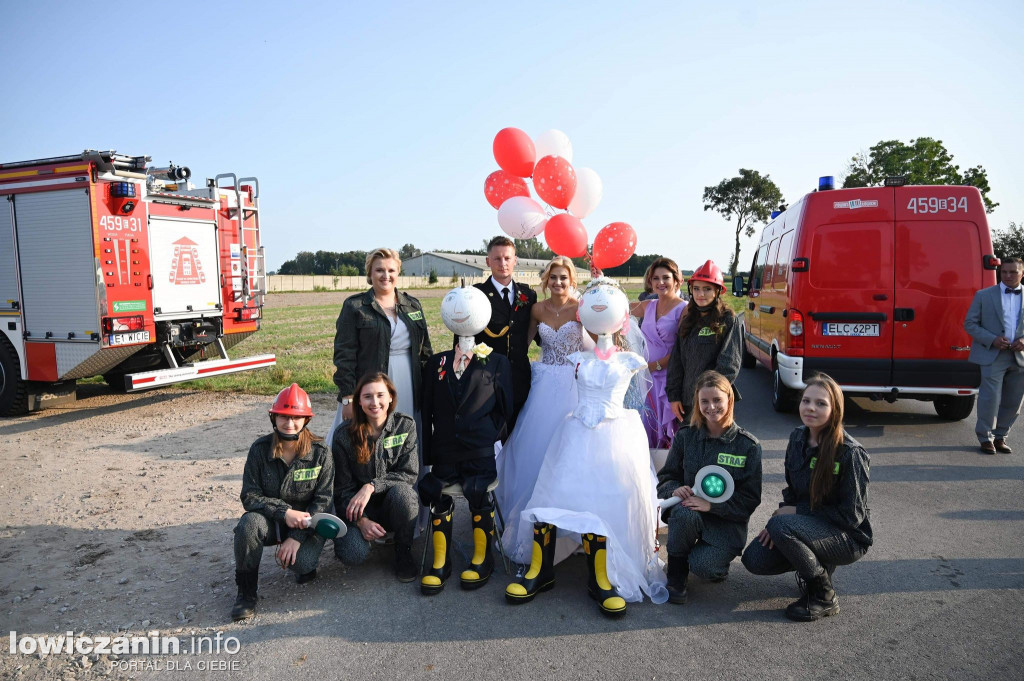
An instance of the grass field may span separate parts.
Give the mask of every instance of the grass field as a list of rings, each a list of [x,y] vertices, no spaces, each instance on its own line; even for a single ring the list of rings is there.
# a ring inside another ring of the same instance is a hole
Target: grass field
[[[261,330],[232,349],[231,355],[235,357],[271,353],[277,355],[277,365],[270,368],[227,375],[187,383],[188,387],[206,390],[271,395],[295,381],[310,393],[333,393],[335,388],[332,378],[334,373],[333,346],[336,319],[341,309],[336,305],[318,306],[276,306],[266,308]],[[451,334],[440,320],[440,297],[422,299],[432,345],[435,351],[450,348]],[[726,301],[738,312],[743,309],[744,299],[738,299],[726,293]],[[531,360],[539,357],[539,347],[535,344],[531,346]],[[634,300],[640,289],[626,289],[630,298]],[[285,297],[290,294],[274,294]]]

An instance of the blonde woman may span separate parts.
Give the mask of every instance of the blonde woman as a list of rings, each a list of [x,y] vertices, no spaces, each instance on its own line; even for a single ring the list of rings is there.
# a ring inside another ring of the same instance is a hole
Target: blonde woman
[[[339,409],[326,440],[333,442],[333,433],[341,421],[352,418],[353,391],[359,378],[370,373],[386,373],[395,385],[398,395],[396,407],[400,412],[419,418],[422,369],[433,353],[423,309],[418,299],[397,290],[396,285],[401,269],[401,258],[394,249],[378,248],[368,253],[365,263],[366,278],[371,288],[364,293],[351,296],[345,300],[337,321],[334,347],[335,383],[338,388]]]
[[[532,549],[532,535],[521,536],[520,514],[531,497],[549,440],[557,427],[576,406],[577,396],[573,373],[574,366],[567,356],[582,350],[582,327],[577,318],[578,303],[576,297],[577,273],[571,259],[557,255],[546,266],[541,276],[541,291],[549,296],[532,306],[528,337],[530,341],[540,335],[542,358],[532,364],[532,379],[529,395],[511,436],[499,453],[497,463],[500,485],[498,490],[506,528],[502,538],[506,553],[519,563],[529,563]]]

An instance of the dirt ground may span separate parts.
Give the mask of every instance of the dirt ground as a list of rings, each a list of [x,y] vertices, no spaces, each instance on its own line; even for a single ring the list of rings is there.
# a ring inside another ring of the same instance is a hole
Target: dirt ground
[[[0,461],[5,472],[0,487],[8,511],[0,527],[0,633],[37,636],[79,632],[94,635],[161,633],[183,635],[230,628],[229,612],[235,595],[231,546],[232,528],[241,512],[239,496],[244,460],[251,442],[269,430],[267,397],[173,390],[130,395],[113,395],[105,385],[81,386],[77,404],[0,421]],[[120,676],[116,664],[111,672],[110,658],[59,655],[47,658],[8,654],[8,641],[0,658],[0,678],[111,678]],[[331,395],[314,396],[313,432],[325,432],[337,405]],[[278,589],[295,589],[294,582],[272,565],[264,565],[262,583],[283,582]]]

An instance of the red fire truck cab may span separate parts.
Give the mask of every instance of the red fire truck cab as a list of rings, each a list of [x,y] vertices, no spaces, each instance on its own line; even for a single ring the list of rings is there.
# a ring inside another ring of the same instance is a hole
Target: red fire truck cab
[[[846,392],[892,401],[900,397],[932,401],[939,416],[951,420],[965,419],[972,411],[980,380],[979,368],[967,361],[972,340],[962,327],[965,314],[976,290],[995,284],[999,262],[992,254],[992,244],[980,191],[969,186],[902,186],[896,177],[882,187],[833,190],[825,177],[821,187],[779,214],[764,228],[747,283],[739,276],[734,283],[734,294],[750,296],[743,319],[743,365],[753,369],[758,361],[773,373],[773,405],[779,412],[793,408],[807,377],[818,371],[832,376]]]
[[[234,174],[219,175],[197,188],[190,181],[191,172],[185,166],[148,167],[149,157],[88,150],[76,155],[0,164],[0,335],[0,414],[20,413],[73,397],[76,379],[102,375],[115,389],[133,391],[275,364],[273,354],[231,360],[226,351],[259,328],[265,291],[264,257],[259,224],[259,184],[256,178],[236,178]]]

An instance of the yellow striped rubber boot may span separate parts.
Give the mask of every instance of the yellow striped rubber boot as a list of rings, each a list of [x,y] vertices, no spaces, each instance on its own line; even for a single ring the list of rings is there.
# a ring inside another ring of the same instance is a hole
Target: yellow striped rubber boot
[[[494,539],[494,509],[483,509],[473,512],[472,520],[474,551],[469,568],[463,571],[460,576],[460,585],[465,590],[473,590],[481,587],[486,584],[493,571],[492,543]]]
[[[526,573],[506,588],[505,597],[510,604],[518,604],[530,602],[538,592],[550,590],[555,584],[553,565],[556,535],[556,529],[554,525],[543,523],[535,523],[533,534],[531,563]]]
[[[430,518],[430,537],[433,548],[432,564],[425,572],[421,579],[421,592],[425,595],[434,595],[441,592],[452,571],[450,555],[452,528],[454,505],[449,503],[446,513],[436,513],[432,507]]]
[[[589,576],[588,585],[588,594],[597,601],[602,612],[607,616],[616,617],[625,613],[626,603],[619,595],[608,579],[606,566],[607,554],[607,540],[604,536],[592,534],[582,535],[584,549],[588,559]]]

